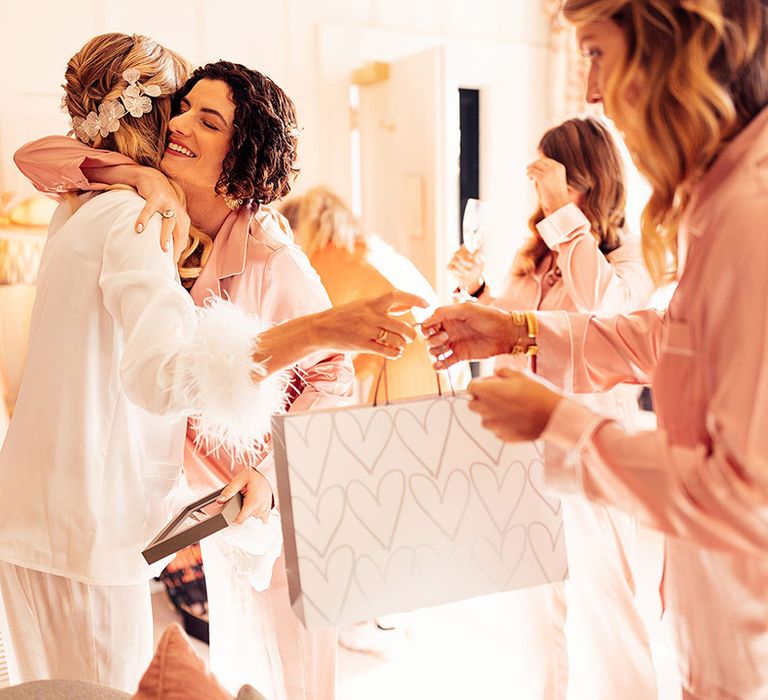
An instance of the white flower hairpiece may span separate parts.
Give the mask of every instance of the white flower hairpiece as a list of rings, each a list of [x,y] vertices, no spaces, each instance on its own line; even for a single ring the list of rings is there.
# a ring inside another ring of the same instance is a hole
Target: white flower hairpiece
[[[285,125],[285,131],[287,135],[293,138],[297,138],[303,130],[303,127],[299,127],[294,123],[290,122]]]
[[[161,95],[161,89],[156,85],[143,86],[139,81],[141,74],[136,68],[125,70],[122,76],[129,85],[117,100],[108,100],[101,103],[98,107],[98,113],[92,110],[85,118],[79,117],[73,118],[71,122],[72,127],[79,139],[85,143],[93,142],[99,134],[103,137],[118,130],[120,125],[120,119],[127,114],[139,118],[151,111],[152,107],[151,97],[157,97]]]

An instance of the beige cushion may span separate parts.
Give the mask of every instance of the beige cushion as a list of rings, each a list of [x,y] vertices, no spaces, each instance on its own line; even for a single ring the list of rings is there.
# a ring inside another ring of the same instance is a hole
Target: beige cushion
[[[237,700],[267,700],[262,694],[255,690],[252,686],[248,685],[244,685],[240,690],[237,696]]]
[[[71,700],[75,698],[79,700],[126,700],[130,698],[128,694],[105,686],[89,682],[69,680],[45,680],[21,684],[0,690],[0,700]]]

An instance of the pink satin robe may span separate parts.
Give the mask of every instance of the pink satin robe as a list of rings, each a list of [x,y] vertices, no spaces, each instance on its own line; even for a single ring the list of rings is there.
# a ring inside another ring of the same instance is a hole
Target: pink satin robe
[[[253,591],[247,577],[238,575],[213,538],[203,541],[203,556],[206,563],[211,624],[211,669],[233,693],[246,681],[274,700],[331,700],[335,693],[336,629],[308,633],[292,612],[288,595],[284,555],[277,560],[270,587],[264,592]],[[302,252],[294,245],[287,221],[266,207],[253,208],[243,207],[226,219],[215,239],[212,254],[190,293],[198,306],[210,295],[225,296],[248,312],[255,313],[265,322],[279,322],[330,307],[329,299],[317,275]],[[133,163],[118,153],[91,149],[72,139],[56,136],[28,143],[15,154],[15,163],[40,191],[53,195],[76,189],[102,189],[104,185],[89,183],[81,168]],[[354,376],[352,365],[344,355],[319,352],[297,364],[302,381],[290,411],[349,404]],[[193,435],[188,433],[185,451],[185,472],[191,487],[204,493],[229,481],[233,467],[226,456],[202,455],[194,450]],[[259,467],[277,492],[273,461],[269,456]]]
[[[563,450],[569,459],[548,466],[548,483],[564,492],[577,492],[595,502],[613,505],[668,533],[663,594],[674,625],[680,671],[687,698],[761,700],[768,697],[768,230],[768,110],[764,110],[727,146],[696,186],[680,225],[681,267],[678,286],[666,313],[643,311],[606,320],[557,312],[541,315],[539,373],[569,390],[588,393],[623,381],[652,382],[660,429],[632,435],[573,400],[563,399],[553,414],[543,436],[550,446]]]
[[[250,683],[266,696],[278,700],[330,700],[334,697],[337,630],[307,632],[290,609],[284,554],[276,562],[271,585],[265,592],[254,592],[245,576],[238,576],[214,537],[201,542],[209,596],[211,669],[234,694],[243,683]],[[249,216],[247,210],[229,217],[215,239],[213,254],[190,292],[196,304],[201,304],[211,294],[227,297],[243,309],[258,315],[265,322],[279,322],[328,308],[330,303],[320,280],[302,252],[289,239],[290,233],[285,220],[264,207]],[[349,404],[354,376],[351,365],[342,355],[319,352],[297,364],[304,387],[291,406],[292,411]],[[192,487],[204,492],[220,486],[231,478],[230,459],[196,452],[189,433],[185,453],[185,471]],[[258,466],[277,492],[274,464],[270,455]]]

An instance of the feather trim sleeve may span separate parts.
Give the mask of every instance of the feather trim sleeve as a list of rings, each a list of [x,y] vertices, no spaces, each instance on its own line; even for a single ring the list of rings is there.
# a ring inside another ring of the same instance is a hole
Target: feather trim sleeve
[[[246,313],[229,301],[213,297],[197,309],[198,321],[194,339],[181,359],[180,376],[189,405],[194,410],[191,418],[196,438],[196,447],[204,453],[217,453],[221,448],[235,460],[253,464],[264,449],[270,428],[271,416],[285,409],[286,373],[278,373],[268,376],[263,366],[252,359],[258,342],[258,334],[270,327],[256,316]]]

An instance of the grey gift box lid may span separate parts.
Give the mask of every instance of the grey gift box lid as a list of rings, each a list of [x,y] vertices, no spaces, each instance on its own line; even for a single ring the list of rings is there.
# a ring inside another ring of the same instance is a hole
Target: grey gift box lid
[[[210,535],[223,529],[232,523],[242,508],[242,495],[238,493],[223,504],[217,504],[216,500],[224,489],[222,488],[184,507],[158,534],[141,552],[148,564],[152,564]]]

